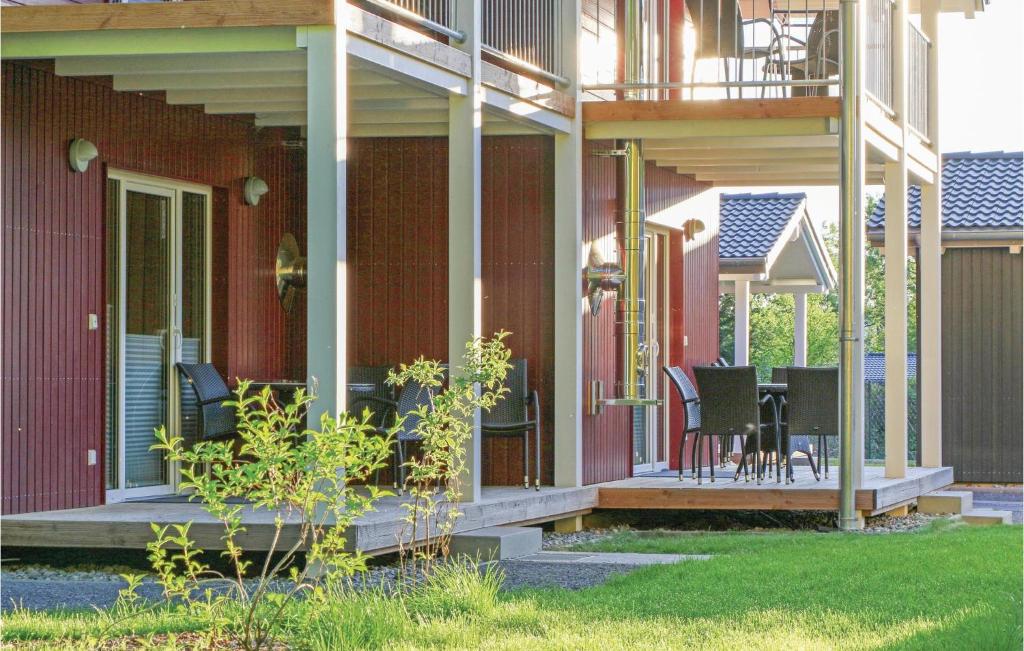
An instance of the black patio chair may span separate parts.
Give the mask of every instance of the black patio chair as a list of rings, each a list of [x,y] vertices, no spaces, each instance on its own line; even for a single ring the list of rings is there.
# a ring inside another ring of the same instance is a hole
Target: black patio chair
[[[771,409],[772,423],[761,423],[762,407],[775,404],[770,394],[759,399],[758,393],[756,369],[751,366],[733,367],[697,366],[694,371],[702,398],[701,406],[702,430],[698,437],[698,445],[702,438],[709,437],[708,450],[710,456],[714,456],[711,442],[717,436],[721,442],[737,435],[741,438],[743,452],[741,463],[734,476],[735,481],[743,471],[745,480],[749,481],[748,455],[753,455],[755,480],[760,484],[764,474],[765,463],[759,458],[765,449],[762,445],[762,430],[774,430],[775,450],[781,449],[781,433],[778,425],[777,410]],[[712,483],[714,480],[714,463],[710,471]],[[701,483],[701,472],[698,466],[698,483]]]
[[[433,394],[430,388],[412,380],[401,387],[397,400],[368,395],[360,397],[359,402],[369,407],[373,412],[375,406],[380,412],[374,412],[375,427],[378,434],[385,435],[401,419],[393,441],[394,448],[393,461],[393,486],[400,495],[404,494],[405,472],[404,467],[408,443],[421,441],[422,437],[414,432],[421,419],[415,412],[425,405],[429,408]]]
[[[238,433],[236,409],[223,403],[233,400],[234,396],[213,364],[207,363],[196,363],[192,364],[178,362],[175,367],[193,389],[199,408],[199,440],[207,440],[222,439]]]
[[[787,380],[787,367],[773,367],[771,377],[771,382],[775,384],[786,384]]]
[[[785,432],[785,452],[788,466],[787,479],[793,481],[791,457],[794,451],[805,454],[809,461],[816,480],[820,480],[820,470],[823,464],[825,479],[829,478],[828,455],[828,437],[839,437],[839,418],[838,414],[839,392],[839,373],[836,367],[817,368],[789,367],[787,371],[787,395],[785,401],[787,412]],[[817,438],[818,467],[815,466],[810,447],[810,438]]]
[[[540,491],[541,463],[541,442],[540,419],[541,408],[537,391],[528,391],[527,376],[527,359],[515,358],[509,361],[511,367],[506,375],[504,386],[510,391],[489,411],[481,414],[481,436],[504,437],[523,436],[524,489],[530,488],[529,465],[529,436],[532,431],[535,438],[535,488]],[[533,418],[529,414],[529,407],[533,407]]]
[[[679,480],[682,481],[684,476],[683,458],[688,435],[695,434],[695,443],[691,450],[691,478],[696,477],[699,456],[698,451],[697,439],[701,430],[701,408],[699,394],[687,375],[677,366],[669,367],[664,365],[663,369],[679,396],[684,408],[684,426],[679,451]]]
[[[383,419],[395,404],[395,388],[386,382],[392,367],[386,366],[355,366],[348,369],[347,376],[349,385],[373,385],[373,390],[368,393],[357,393],[350,390],[348,408],[349,413],[359,417],[365,409],[369,409],[372,413],[370,422],[379,427],[383,426]]]

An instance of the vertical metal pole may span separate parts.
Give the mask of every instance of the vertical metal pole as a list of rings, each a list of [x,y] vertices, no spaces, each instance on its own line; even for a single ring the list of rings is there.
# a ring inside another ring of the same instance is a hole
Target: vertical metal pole
[[[861,8],[858,0],[841,0],[841,88],[842,104],[840,130],[840,333],[840,492],[839,527],[845,531],[860,528],[862,521],[856,508],[855,495],[861,470],[857,461],[863,457],[863,353],[862,336],[863,292],[863,253],[861,243],[863,239],[862,193],[863,189],[862,92],[860,40],[861,34]]]

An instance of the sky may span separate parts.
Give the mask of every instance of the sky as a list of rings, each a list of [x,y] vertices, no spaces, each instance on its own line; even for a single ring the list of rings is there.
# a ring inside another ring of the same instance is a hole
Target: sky
[[[991,0],[985,11],[976,13],[974,19],[966,19],[962,13],[941,15],[939,30],[939,138],[943,152],[968,151],[1019,151],[1024,149],[1024,0]],[[783,192],[804,191],[808,192],[808,209],[813,220],[820,225],[838,221],[838,190],[833,187],[789,188],[746,188],[721,188],[722,192]],[[868,187],[868,193],[881,194],[881,187]]]

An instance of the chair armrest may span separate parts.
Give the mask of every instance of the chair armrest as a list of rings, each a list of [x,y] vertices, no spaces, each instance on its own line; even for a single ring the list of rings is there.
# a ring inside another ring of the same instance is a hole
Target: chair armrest
[[[393,414],[394,418],[397,418],[398,403],[395,401],[370,395],[360,396],[351,402],[353,408],[361,402],[367,402],[382,407],[381,411],[374,415],[379,415],[381,424],[385,423],[389,414]]]
[[[539,394],[536,390],[532,390],[526,398],[526,402],[527,406],[532,406],[535,411],[535,416],[539,414],[540,406]]]

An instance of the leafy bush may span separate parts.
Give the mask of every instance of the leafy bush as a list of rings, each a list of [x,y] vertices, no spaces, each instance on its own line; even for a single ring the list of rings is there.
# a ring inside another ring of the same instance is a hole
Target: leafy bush
[[[343,413],[338,420],[323,413],[317,430],[305,427],[306,416],[316,397],[299,390],[290,404],[279,406],[268,388],[250,395],[248,382],[242,381],[232,402],[239,420],[238,441],[202,441],[187,449],[182,438],[158,429],[155,449],[164,451],[170,461],[180,464],[180,489],[193,491],[191,498],[201,500],[204,509],[221,523],[229,574],[218,573],[200,559],[202,552],[190,535],[190,524],[151,525],[157,538],[146,547],[165,597],[180,601],[188,610],[201,612],[245,650],[257,650],[269,645],[279,620],[294,596],[320,589],[322,578],[334,579],[350,575],[366,566],[363,555],[344,551],[346,527],[373,507],[374,501],[384,493],[373,486],[352,487],[383,466],[390,452],[390,436],[380,436],[369,423],[369,412],[359,419]],[[254,564],[242,555],[243,512],[249,508],[274,513],[273,539],[262,563]],[[131,585],[120,600],[130,611],[133,591]]]
[[[404,464],[408,468],[404,487],[411,497],[401,505],[406,511],[400,542],[403,575],[407,581],[416,582],[420,576],[430,574],[435,559],[448,557],[450,539],[459,515],[458,504],[462,495],[462,483],[466,467],[465,447],[473,435],[473,416],[479,410],[489,410],[508,392],[503,383],[508,371],[510,352],[503,341],[510,334],[501,330],[490,339],[476,338],[467,343],[461,366],[457,368],[444,389],[445,369],[437,362],[420,358],[410,365],[403,365],[389,376],[389,382],[400,385],[413,381],[428,390],[430,401],[411,413],[418,419],[411,431],[421,440],[419,455]]]

